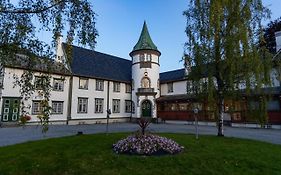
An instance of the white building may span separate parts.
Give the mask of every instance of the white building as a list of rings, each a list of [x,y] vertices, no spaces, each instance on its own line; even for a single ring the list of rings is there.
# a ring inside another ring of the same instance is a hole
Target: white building
[[[55,69],[51,71],[51,84],[53,88],[50,98],[50,105],[53,109],[50,118],[50,122],[56,122],[73,124],[96,123],[105,122],[107,117],[107,111],[111,109],[110,122],[126,121],[142,117],[147,117],[178,120],[186,120],[193,119],[191,104],[192,98],[187,94],[192,88],[190,83],[186,77],[187,70],[182,69],[161,73],[159,73],[160,67],[159,61],[161,53],[157,48],[150,37],[146,24],[144,23],[139,40],[130,54],[132,60],[129,60],[106,54],[74,46],[68,46],[62,42],[62,38],[58,38],[57,55],[54,65],[63,65],[63,69],[59,70]],[[36,89],[29,100],[23,100],[19,91],[19,87],[14,87],[15,77],[20,77],[25,69],[29,68],[25,65],[18,65],[5,65],[3,68],[0,84],[2,83],[2,97],[0,103],[1,123],[17,122],[20,115],[21,102],[24,101],[25,106],[30,107],[26,109],[31,118],[31,122],[38,122],[37,116],[42,109],[40,102],[42,98]],[[272,76],[275,89],[277,94],[281,94],[280,89],[280,81],[273,70]],[[42,74],[47,73],[42,69],[34,68],[35,73],[32,83],[36,83]],[[272,103],[277,116],[280,114],[280,98]],[[206,120],[213,120],[213,115],[206,114]],[[277,33],[277,41],[280,41],[280,33]],[[71,54],[64,54],[71,48]],[[275,120],[281,122],[280,116]],[[235,114],[232,119],[235,120]]]

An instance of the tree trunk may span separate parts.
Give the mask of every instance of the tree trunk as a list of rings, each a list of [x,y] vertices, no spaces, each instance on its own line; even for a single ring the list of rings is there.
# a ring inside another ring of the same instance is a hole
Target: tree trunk
[[[224,136],[223,127],[223,122],[224,106],[224,99],[222,94],[219,90],[218,104],[219,114],[218,130],[218,136]]]

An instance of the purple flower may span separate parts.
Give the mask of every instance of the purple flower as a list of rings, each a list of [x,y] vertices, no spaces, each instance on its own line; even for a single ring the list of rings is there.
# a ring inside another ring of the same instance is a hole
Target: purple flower
[[[113,144],[113,151],[118,154],[137,154],[144,155],[171,154],[175,154],[181,152],[184,148],[185,147],[181,146],[174,141],[173,140],[155,135],[150,134],[147,134],[143,135],[129,135],[127,138],[120,140],[115,144]]]

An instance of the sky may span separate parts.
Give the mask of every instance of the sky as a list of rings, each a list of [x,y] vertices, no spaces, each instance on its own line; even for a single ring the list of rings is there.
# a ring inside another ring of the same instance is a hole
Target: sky
[[[139,38],[144,20],[146,21],[150,35],[154,43],[162,54],[160,58],[160,72],[164,72],[181,68],[183,68],[183,63],[180,61],[184,51],[184,44],[186,40],[185,29],[186,20],[183,15],[183,11],[187,9],[189,0],[92,0],[93,9],[97,15],[96,26],[99,33],[95,50],[101,52],[131,60],[129,55]],[[268,7],[272,12],[272,20],[276,19],[281,16],[281,0],[263,0],[264,5]],[[266,25],[270,20],[264,22]]]
[[[130,59],[129,54],[134,46],[137,42],[140,35],[144,20],[146,20],[151,37],[154,43],[162,54],[160,58],[160,71],[163,72],[183,68],[183,63],[180,61],[184,51],[184,44],[186,40],[185,30],[186,20],[182,12],[187,9],[189,0],[94,0],[93,5],[94,11],[98,14],[96,26],[99,32],[99,36],[97,39],[96,51],[102,52],[128,59]],[[275,19],[281,16],[281,0],[263,0],[264,5],[268,7],[272,12],[272,19]],[[269,21],[263,23],[265,24]]]

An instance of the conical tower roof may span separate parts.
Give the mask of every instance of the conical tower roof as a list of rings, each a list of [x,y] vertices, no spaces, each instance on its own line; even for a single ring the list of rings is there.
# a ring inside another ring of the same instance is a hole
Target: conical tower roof
[[[157,48],[155,44],[153,42],[151,38],[145,21],[144,22],[143,27],[141,33],[141,34],[137,43],[134,47],[131,53],[136,51],[143,50],[152,50],[156,51],[160,53]]]

